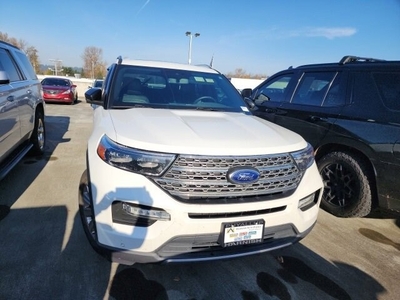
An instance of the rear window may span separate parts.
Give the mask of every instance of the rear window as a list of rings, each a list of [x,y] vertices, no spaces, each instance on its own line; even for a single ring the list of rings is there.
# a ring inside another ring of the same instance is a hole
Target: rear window
[[[28,73],[24,75],[30,80],[36,80],[38,79],[34,70],[28,58],[24,53],[20,52],[16,52],[16,54],[21,62],[24,68],[24,70]]]
[[[94,83],[94,87],[98,87],[101,88],[103,84],[103,80],[96,80]]]
[[[12,58],[10,54],[7,50],[0,48],[0,70],[6,72],[10,80],[10,82],[13,82],[22,80],[22,76],[21,76],[19,71],[17,68],[13,58]]]
[[[389,72],[385,73],[374,73],[373,76],[375,82],[381,98],[385,106],[390,109],[395,110],[400,110],[400,72]]]

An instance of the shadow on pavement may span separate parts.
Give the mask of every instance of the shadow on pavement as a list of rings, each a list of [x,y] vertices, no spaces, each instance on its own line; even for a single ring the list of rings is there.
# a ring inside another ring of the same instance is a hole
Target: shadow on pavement
[[[51,116],[45,116],[46,138],[45,152],[43,156],[26,156],[5,178],[0,181],[0,191],[1,195],[0,202],[0,216],[6,217],[3,215],[10,210],[9,209],[19,198],[31,184],[45,167],[48,162],[52,160],[56,160],[59,158],[52,156],[52,155],[56,147],[61,143],[69,142],[69,139],[64,139],[63,136],[68,130],[70,117],[64,116],[55,117]]]
[[[0,245],[0,299],[142,299],[315,299],[378,299],[385,290],[379,282],[355,266],[338,262],[326,260],[300,243],[278,251],[226,261],[186,264],[159,265],[155,264],[136,264],[132,266],[118,265],[115,275],[111,274],[111,264],[92,249],[85,236],[78,212],[73,212],[73,220],[68,224],[68,209],[64,206],[15,209],[0,224],[0,236],[2,241]]]
[[[2,242],[0,246],[0,299],[102,299],[108,284],[111,264],[94,253],[85,239],[78,214],[76,215],[70,232],[66,229],[68,210],[63,206],[20,209],[14,209],[0,226],[0,234]],[[63,250],[64,238],[67,242]]]
[[[291,247],[271,253],[225,261],[189,264],[159,265],[142,265],[124,266],[120,265],[112,281],[110,292],[111,299],[121,300],[126,299],[241,299],[247,300],[266,299],[279,299],[283,300],[296,299],[376,299],[386,291],[376,280],[361,270],[354,266],[338,262],[329,262],[299,243]],[[249,272],[253,275],[250,283],[249,279]]]

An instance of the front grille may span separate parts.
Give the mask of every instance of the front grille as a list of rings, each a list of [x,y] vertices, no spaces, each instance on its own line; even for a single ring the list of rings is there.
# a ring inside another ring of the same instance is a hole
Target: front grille
[[[302,175],[292,157],[288,153],[281,154],[257,156],[233,157],[213,157],[184,155],[180,155],[171,167],[162,177],[153,179],[160,187],[173,196],[184,200],[195,199],[214,199],[248,197],[252,197],[255,199],[260,196],[276,195],[282,193],[294,191],[297,187],[301,179]],[[249,184],[236,184],[232,183],[227,180],[227,174],[229,169],[240,166],[256,168],[260,173],[260,177],[257,182]]]
[[[48,89],[44,90],[44,93],[54,95],[56,95],[64,91],[56,90],[46,90]]]
[[[263,209],[248,211],[225,212],[205,213],[190,213],[188,214],[189,218],[194,219],[210,219],[221,218],[225,219],[230,218],[234,218],[246,216],[255,216],[263,214],[269,214],[285,210],[287,206],[278,206],[280,207],[275,207],[271,208]]]

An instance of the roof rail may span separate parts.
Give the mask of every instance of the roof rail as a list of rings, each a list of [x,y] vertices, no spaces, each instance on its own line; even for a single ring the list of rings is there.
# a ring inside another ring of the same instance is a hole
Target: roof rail
[[[197,64],[196,66],[202,67],[206,67],[212,69],[213,69],[213,67],[207,64]]]
[[[17,49],[20,50],[21,50],[20,47],[17,46],[8,42],[1,40],[0,41],[1,42],[7,45]]]
[[[367,62],[381,62],[386,60],[380,59],[370,58],[354,56],[347,55],[349,56],[345,56],[340,60],[339,64],[344,64],[354,62],[358,62],[362,61]]]
[[[117,63],[119,66],[122,62],[122,56],[118,56],[117,59]]]

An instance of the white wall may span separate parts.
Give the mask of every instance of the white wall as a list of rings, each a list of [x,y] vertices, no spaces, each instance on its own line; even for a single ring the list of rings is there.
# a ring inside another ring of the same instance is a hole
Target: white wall
[[[230,79],[232,83],[236,88],[236,89],[241,90],[246,88],[250,88],[253,89],[265,80],[266,79],[254,79],[236,78],[232,78]]]

